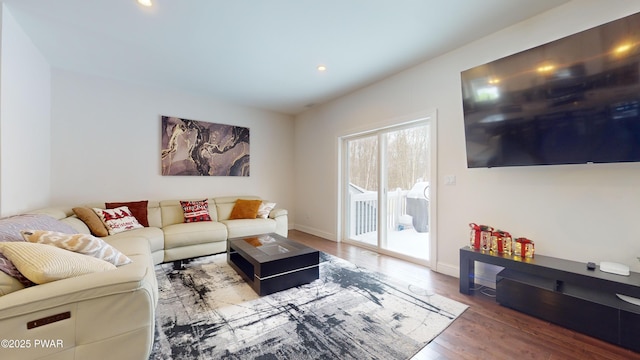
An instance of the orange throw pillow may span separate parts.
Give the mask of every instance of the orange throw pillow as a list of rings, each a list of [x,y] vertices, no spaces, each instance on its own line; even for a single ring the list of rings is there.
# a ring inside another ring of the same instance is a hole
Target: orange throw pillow
[[[71,210],[73,210],[77,217],[85,223],[90,230],[92,235],[100,237],[104,237],[109,235],[108,230],[97,214],[90,208],[84,207],[75,207]]]
[[[250,200],[238,199],[235,204],[230,215],[230,219],[255,219],[257,216],[258,210],[263,201],[259,200]]]

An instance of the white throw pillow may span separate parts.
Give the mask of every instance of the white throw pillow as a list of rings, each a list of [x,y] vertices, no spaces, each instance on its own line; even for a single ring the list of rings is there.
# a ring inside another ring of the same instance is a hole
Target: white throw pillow
[[[105,209],[93,208],[93,209],[109,231],[109,235],[113,235],[119,233],[130,230],[143,227],[133,215],[127,206],[124,206],[113,209]]]
[[[21,230],[22,237],[27,241],[34,243],[48,244],[60,248],[107,261],[117,266],[119,266],[131,263],[131,259],[118,250],[101,239],[89,234],[67,234],[58,232],[41,230]]]
[[[108,262],[89,256],[66,250],[50,245],[26,242],[5,242],[0,244],[0,250],[7,258],[11,260],[16,267],[23,275],[36,284],[42,284],[54,281],[96,272],[101,272],[116,269],[114,265]]]
[[[275,208],[276,204],[277,203],[269,202],[263,202],[258,209],[257,218],[260,218],[267,219],[271,211]]]

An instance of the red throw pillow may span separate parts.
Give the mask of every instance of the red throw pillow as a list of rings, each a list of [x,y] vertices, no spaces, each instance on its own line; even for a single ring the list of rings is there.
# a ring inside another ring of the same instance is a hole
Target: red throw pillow
[[[144,201],[126,202],[117,202],[105,203],[105,207],[108,209],[113,209],[124,206],[128,207],[132,214],[141,225],[145,227],[149,227],[148,218],[148,201]]]

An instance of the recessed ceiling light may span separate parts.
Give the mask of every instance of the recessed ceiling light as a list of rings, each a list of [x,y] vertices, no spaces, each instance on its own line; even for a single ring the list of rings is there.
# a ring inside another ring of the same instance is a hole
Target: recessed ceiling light
[[[150,0],[137,0],[139,4],[140,4],[147,7],[151,7],[152,5],[152,1]]]
[[[324,65],[318,65],[317,68],[318,71],[322,72],[327,70],[326,66]]]

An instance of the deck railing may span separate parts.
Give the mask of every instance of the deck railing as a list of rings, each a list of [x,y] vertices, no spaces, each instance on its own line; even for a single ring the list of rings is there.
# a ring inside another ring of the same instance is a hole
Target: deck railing
[[[376,231],[378,218],[378,192],[364,192],[366,193],[351,194],[350,201],[350,236],[356,236],[364,233]],[[386,225],[388,229],[396,229],[399,223],[400,217],[406,214],[406,201],[408,190],[397,189],[387,193],[387,208]]]

